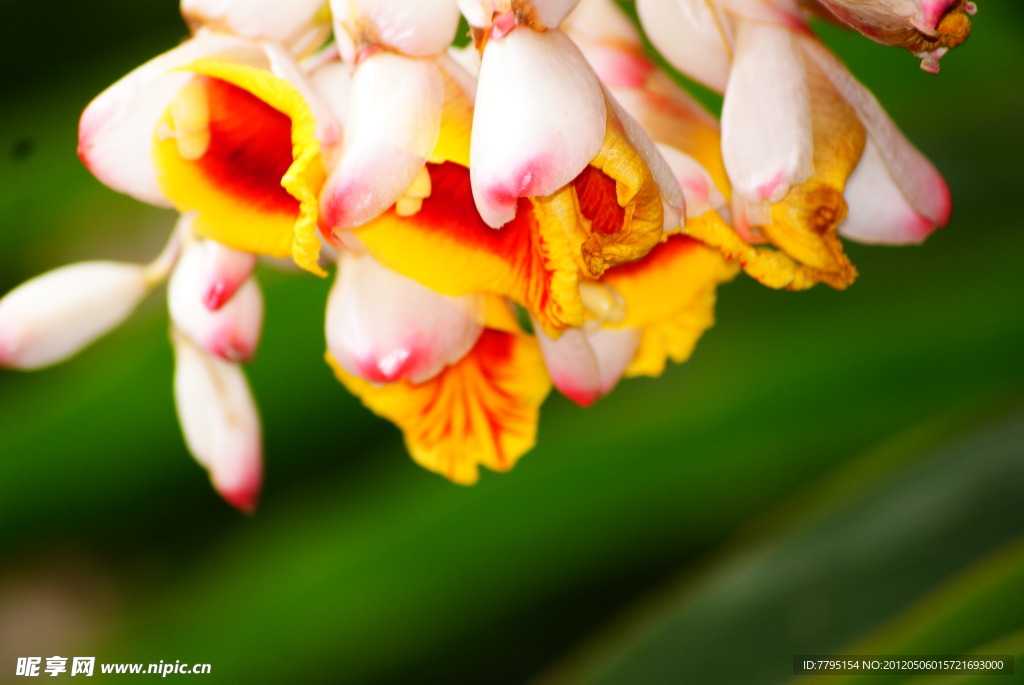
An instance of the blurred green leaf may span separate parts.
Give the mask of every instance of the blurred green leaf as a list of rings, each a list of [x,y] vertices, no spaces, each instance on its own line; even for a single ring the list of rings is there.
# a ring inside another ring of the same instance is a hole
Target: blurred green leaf
[[[822,506],[768,539],[741,543],[699,576],[685,579],[679,589],[650,598],[645,612],[627,619],[565,669],[554,674],[548,682],[593,684],[710,682],[733,683],[775,683],[788,680],[794,654],[962,654],[1024,626],[1024,513],[1019,497],[1024,485],[1024,412],[1009,419],[915,459],[876,480],[862,481],[840,498],[833,483]],[[899,617],[899,622],[877,637],[863,642],[858,638]],[[993,550],[1019,539],[1012,548],[992,556]],[[875,675],[872,682],[898,682]],[[842,682],[829,675],[820,682]],[[906,608],[922,602],[905,617]]]

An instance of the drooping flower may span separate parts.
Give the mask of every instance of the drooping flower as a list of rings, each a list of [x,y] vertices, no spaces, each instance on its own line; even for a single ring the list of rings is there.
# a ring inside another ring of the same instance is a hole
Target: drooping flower
[[[641,259],[608,269],[597,279],[583,280],[579,286],[585,309],[585,322],[553,338],[538,328],[538,338],[555,387],[583,407],[609,392],[622,377],[642,375],[659,376],[669,360],[680,363],[690,356],[698,339],[714,320],[713,311],[717,286],[733,278],[738,268],[716,251],[687,236],[671,235]],[[652,64],[644,56],[635,30],[609,2],[585,0],[567,21],[567,29],[614,97],[643,122],[653,105],[643,100],[664,97],[652,88],[673,89],[667,82],[661,83]],[[683,152],[662,146],[661,150],[685,194],[689,225],[714,208],[709,174]],[[695,147],[717,152],[717,139],[702,146],[700,140],[669,136],[685,149]],[[679,159],[689,160],[690,168]]]
[[[469,164],[475,205],[485,223],[497,229],[515,218],[522,198],[554,197],[570,188],[580,209],[576,218],[567,213],[561,221],[582,245],[586,275],[596,277],[611,266],[640,258],[660,241],[663,233],[679,228],[684,212],[682,195],[670,172],[644,131],[611,102],[595,73],[570,39],[557,27],[577,2],[545,0],[483,3],[469,0],[459,3],[475,32],[482,53]]]
[[[748,273],[769,286],[802,289],[821,281],[840,289],[852,283],[857,273],[843,250],[840,236],[867,242],[898,244],[919,242],[948,221],[950,211],[949,192],[941,176],[898,130],[875,99],[811,33],[793,5],[777,0],[768,3],[777,17],[751,16],[747,5],[730,0],[719,5],[713,19],[723,28],[718,53],[728,64],[722,120],[722,156],[729,183],[718,188],[731,200],[731,228],[722,223],[706,224],[691,232],[743,264]],[[716,160],[698,158],[707,169],[715,169]],[[768,244],[781,251],[773,256],[760,245]]]
[[[475,210],[470,184],[469,149],[473,91],[471,81],[449,75],[462,70],[452,61],[443,69],[445,101],[437,142],[413,184],[385,212],[363,225],[351,229],[333,228],[329,234],[342,245],[354,238],[357,249],[366,250],[379,264],[447,297],[490,295],[509,298],[529,311],[553,332],[582,322],[583,309],[576,285],[583,265],[582,238],[574,250],[564,217],[576,217],[573,189],[564,189],[550,198],[521,199],[522,210],[513,221],[496,232],[484,223]]]
[[[951,49],[966,41],[971,31],[971,17],[978,11],[975,3],[968,0],[819,0],[833,15],[871,39],[882,44],[904,47],[922,60],[921,69],[934,73],[939,72],[939,60]]]

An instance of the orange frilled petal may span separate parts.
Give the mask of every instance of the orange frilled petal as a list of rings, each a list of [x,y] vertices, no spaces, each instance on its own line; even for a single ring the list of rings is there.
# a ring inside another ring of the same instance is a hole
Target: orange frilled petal
[[[153,143],[162,189],[180,212],[197,211],[196,231],[234,249],[279,257],[292,257],[299,266],[323,276],[318,263],[320,244],[316,229],[317,195],[325,179],[313,114],[298,91],[285,81],[257,67],[203,59],[187,68],[197,74],[183,89],[166,114]]]
[[[540,407],[551,388],[537,344],[531,336],[486,329],[470,354],[429,381],[415,386],[407,381],[377,386],[347,374],[328,357],[339,380],[371,410],[396,424],[402,430],[409,453],[419,464],[460,484],[473,484],[478,478],[478,467],[482,465],[494,471],[508,471],[522,455],[534,446]]]
[[[740,237],[735,230],[713,211],[686,222],[686,233],[719,250],[725,258],[737,262],[748,276],[771,288],[796,291],[809,289],[820,282],[831,283],[829,274],[800,264],[783,252],[769,247],[751,245]]]
[[[473,201],[468,168],[453,162],[427,165],[431,189],[415,213],[403,216],[394,208],[354,232],[369,252],[385,266],[414,279],[440,293],[455,296],[479,293],[506,296],[530,311],[546,329],[556,333],[566,327],[583,324],[583,309],[578,290],[578,269],[567,234],[550,216],[572,209],[572,198],[566,191],[542,200],[521,199],[515,220],[496,230],[486,225],[478,215]]]
[[[601,281],[615,289],[625,302],[625,317],[611,327],[640,329],[642,333],[640,346],[625,375],[630,376],[644,375],[657,376],[662,373],[668,358],[679,364],[687,359],[704,331],[714,323],[713,311],[717,286],[734,278],[738,270],[737,264],[727,260],[717,251],[690,237],[675,235],[655,248],[642,260],[608,270]]]

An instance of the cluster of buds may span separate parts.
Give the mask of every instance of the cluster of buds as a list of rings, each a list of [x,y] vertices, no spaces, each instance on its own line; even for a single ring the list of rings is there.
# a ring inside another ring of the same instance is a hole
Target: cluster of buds
[[[660,375],[668,362],[684,362],[712,321],[716,289],[741,271],[772,288],[799,290],[823,283],[842,290],[856,278],[842,239],[889,244],[916,243],[947,222],[951,202],[943,179],[808,27],[811,13],[828,13],[882,42],[907,46],[933,71],[941,54],[967,36],[973,3],[951,0],[637,0],[636,13],[651,42],[674,68],[725,96],[719,121],[648,57],[635,22],[609,0],[269,0],[181,0],[192,37],[124,77],[90,103],[81,118],[79,156],[91,172],[108,187],[181,214],[165,251],[148,266],[95,261],[65,267],[31,280],[0,300],[0,365],[29,370],[61,362],[124,320],[148,292],[166,281],[176,368],[173,390],[187,446],[224,498],[246,512],[258,501],[262,470],[260,420],[242,366],[254,356],[263,324],[262,297],[254,275],[259,257],[288,259],[312,275],[336,274],[326,301],[326,359],[343,385],[400,428],[414,460],[458,483],[474,483],[480,466],[507,471],[535,442],[540,407],[552,386],[583,407],[604,396],[624,377]],[[471,45],[455,49],[460,17],[470,26]]]

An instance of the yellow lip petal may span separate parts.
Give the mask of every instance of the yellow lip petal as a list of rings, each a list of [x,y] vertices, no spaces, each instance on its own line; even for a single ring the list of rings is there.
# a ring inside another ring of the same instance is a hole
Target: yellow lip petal
[[[688,236],[674,235],[640,261],[607,270],[601,282],[615,289],[626,302],[626,317],[612,327],[642,329],[641,344],[631,364],[626,370],[626,376],[648,375],[657,376],[663,372],[667,359],[681,364],[689,357],[702,334],[714,323],[714,306],[717,287],[735,277],[739,269],[735,263],[727,260],[717,251]]]

